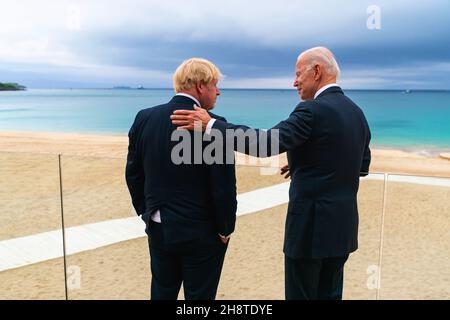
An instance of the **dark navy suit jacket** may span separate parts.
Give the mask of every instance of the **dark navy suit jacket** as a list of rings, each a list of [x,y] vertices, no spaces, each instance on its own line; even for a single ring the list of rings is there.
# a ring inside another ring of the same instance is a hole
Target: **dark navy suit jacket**
[[[173,243],[193,240],[213,233],[217,234],[228,235],[234,231],[237,205],[236,196],[236,181],[234,164],[207,164],[202,160],[202,164],[194,164],[194,140],[192,132],[187,132],[191,138],[191,164],[174,164],[171,157],[173,147],[177,145],[180,141],[171,141],[172,133],[176,130],[176,126],[172,125],[170,117],[173,111],[179,109],[193,108],[194,100],[184,96],[174,96],[171,101],[165,104],[142,110],[138,113],[129,133],[129,144],[126,168],[126,180],[132,199],[133,205],[138,215],[142,215],[144,221],[148,222],[151,213],[158,209],[160,210],[164,236],[166,243]],[[210,113],[211,116],[226,123],[225,119]],[[203,142],[201,146],[202,150],[211,142]]]
[[[287,120],[281,122],[267,132],[267,148],[269,156],[287,151],[287,155],[291,176],[288,210],[285,229],[284,254],[294,258],[319,258],[343,256],[356,250],[358,245],[358,219],[357,196],[360,175],[367,175],[371,158],[369,146],[371,135],[367,121],[361,109],[347,97],[338,86],[325,89],[316,99],[299,103]],[[212,128],[223,132],[227,129],[242,129],[245,134],[251,128],[216,120]],[[258,147],[262,141],[248,138],[245,143],[245,152],[251,154],[255,143]],[[272,149],[271,131],[275,129],[279,130],[278,149]]]

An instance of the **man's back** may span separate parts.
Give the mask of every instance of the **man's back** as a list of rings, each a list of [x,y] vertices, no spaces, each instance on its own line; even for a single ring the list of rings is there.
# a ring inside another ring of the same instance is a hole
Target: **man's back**
[[[288,158],[291,175],[290,200],[286,225],[285,252],[288,256],[297,257],[327,257],[340,256],[356,250],[358,226],[357,195],[360,172],[367,172],[370,160],[370,151],[368,147],[370,139],[370,132],[365,118],[361,110],[350,99],[345,96],[339,87],[331,87],[323,92],[314,100],[301,103],[297,109],[307,109],[312,114],[311,131],[308,140],[299,147],[288,151]]]
[[[139,180],[134,178],[134,168],[141,168],[144,177],[141,186],[144,191],[141,198],[133,196],[133,203],[138,214],[144,214],[145,219],[156,210],[160,210],[164,233],[168,242],[177,242],[186,241],[204,236],[205,234],[230,233],[234,230],[236,203],[236,187],[234,165],[217,164],[207,165],[203,163],[194,165],[194,134],[186,131],[184,137],[189,136],[191,143],[187,144],[191,152],[188,163],[175,164],[172,158],[173,149],[181,140],[172,141],[172,134],[177,128],[170,122],[170,116],[174,110],[192,106],[194,102],[190,98],[183,96],[175,96],[169,103],[140,111],[130,131],[130,139],[129,156],[127,168],[127,181],[132,191],[134,183]],[[223,188],[223,192],[218,195],[218,187]],[[181,156],[178,152],[173,156]],[[205,147],[203,143],[201,151]],[[134,165],[130,161],[136,161]]]

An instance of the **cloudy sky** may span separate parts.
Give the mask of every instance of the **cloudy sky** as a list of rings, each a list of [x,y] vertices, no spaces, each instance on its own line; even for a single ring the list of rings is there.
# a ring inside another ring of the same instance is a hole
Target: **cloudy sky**
[[[342,70],[341,84],[346,88],[364,89],[450,89],[450,0],[421,1],[405,0],[300,1],[296,0],[249,1],[127,0],[18,0],[14,1],[0,0],[0,82],[18,82],[32,88],[105,87],[120,85],[171,88],[171,74],[183,60],[195,56],[211,59],[226,75],[221,87],[232,88],[291,88],[296,57],[302,50],[319,45],[327,46],[334,52]]]

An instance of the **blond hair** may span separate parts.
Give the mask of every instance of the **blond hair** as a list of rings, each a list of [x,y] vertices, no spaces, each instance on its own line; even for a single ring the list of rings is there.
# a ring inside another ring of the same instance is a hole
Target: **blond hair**
[[[173,76],[173,84],[174,88],[177,93],[181,91],[191,89],[199,81],[205,84],[208,84],[214,81],[219,81],[223,77],[220,71],[214,64],[209,61],[205,59],[199,58],[193,58],[186,60],[178,67]]]

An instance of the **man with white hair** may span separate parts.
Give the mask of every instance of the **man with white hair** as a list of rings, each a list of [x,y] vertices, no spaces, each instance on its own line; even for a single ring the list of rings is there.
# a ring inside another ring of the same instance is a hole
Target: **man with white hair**
[[[266,145],[259,135],[253,135],[254,139],[247,139],[245,153],[257,156],[270,156],[287,151],[288,165],[282,168],[281,173],[291,177],[288,211],[286,219],[284,249],[285,259],[285,291],[286,299],[342,299],[344,265],[350,253],[357,249],[358,223],[357,196],[360,176],[367,175],[371,158],[369,144],[371,136],[369,127],[362,110],[346,96],[336,82],[339,75],[339,67],[331,51],[323,47],[316,47],[301,53],[297,59],[294,85],[303,101],[299,103],[287,119],[276,125],[261,137],[268,137]],[[200,121],[207,132],[213,129],[219,130],[225,135],[227,130],[235,130],[237,138],[250,130],[260,130],[241,125],[236,125],[213,119],[202,109],[197,108],[193,111],[177,110],[171,117],[173,123],[191,131],[194,127],[194,122]],[[262,142],[268,152],[263,154],[253,154],[255,144],[260,147]],[[278,130],[278,148],[273,148],[271,139],[273,130]]]

